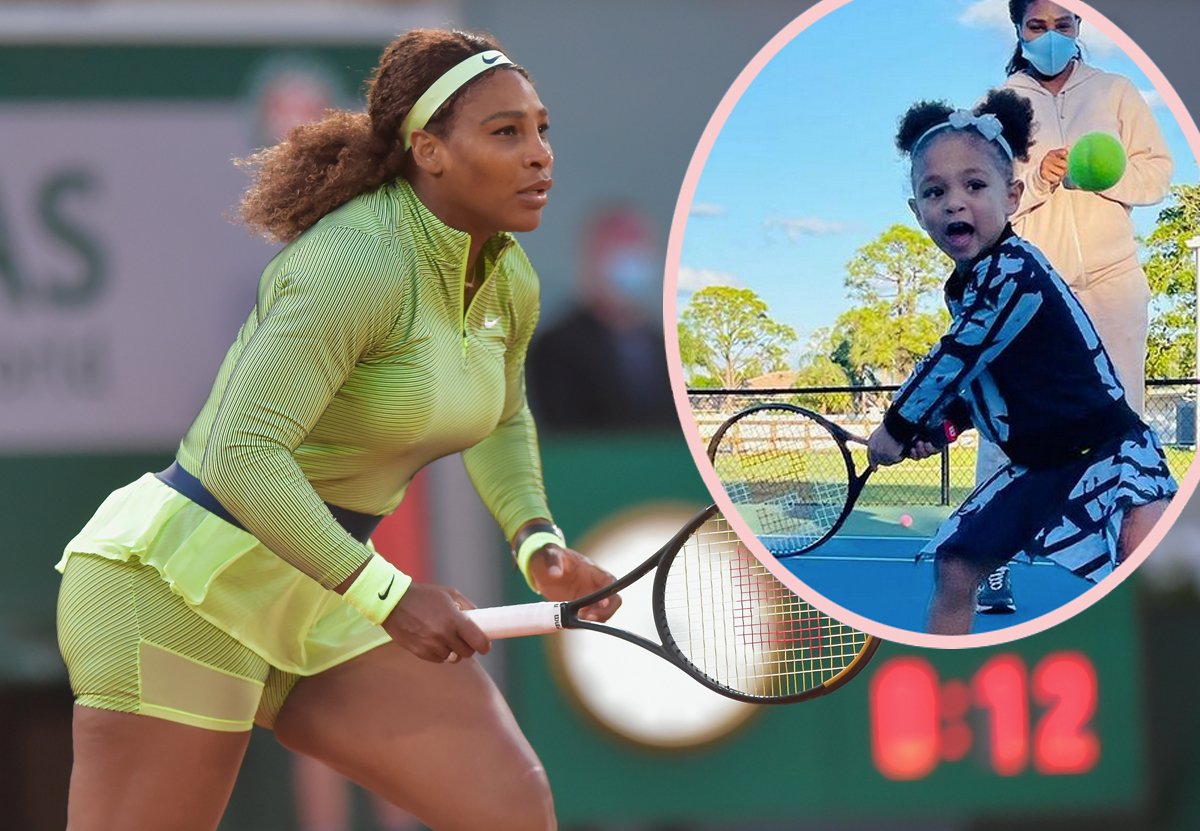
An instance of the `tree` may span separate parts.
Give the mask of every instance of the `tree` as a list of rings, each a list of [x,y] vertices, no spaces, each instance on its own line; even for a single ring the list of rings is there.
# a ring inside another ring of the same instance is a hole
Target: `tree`
[[[1193,377],[1196,370],[1196,323],[1195,319],[1196,287],[1195,253],[1187,246],[1188,240],[1200,235],[1200,185],[1176,185],[1171,188],[1170,202],[1159,214],[1155,228],[1144,241],[1148,253],[1145,269],[1152,293],[1151,315],[1147,352],[1146,373],[1149,378]]]
[[[897,223],[857,251],[846,267],[847,273],[845,284],[851,295],[866,304],[886,303],[897,317],[913,317],[923,308],[931,311],[936,308],[942,283],[952,267],[952,263],[923,232]]]
[[[894,384],[903,381],[949,326],[949,317],[940,300],[942,282],[953,264],[921,231],[895,224],[873,241],[858,250],[847,266],[846,287],[861,303],[838,317],[831,332],[827,354],[844,368],[848,376],[859,384]]]
[[[849,386],[851,382],[843,367],[827,355],[818,354],[810,357],[799,365],[792,387],[800,388],[843,387]],[[792,403],[826,414],[847,414],[852,411],[853,403],[851,395],[847,392],[841,393],[803,393],[790,398]]]
[[[682,356],[686,345],[687,355],[682,362],[702,370],[702,375],[718,378],[724,388],[737,388],[748,378],[786,367],[784,359],[787,349],[797,338],[794,329],[771,319],[765,302],[752,290],[721,286],[710,286],[696,292],[681,315],[678,327]],[[693,379],[704,380],[692,374],[688,381],[690,386]]]
[[[898,384],[906,378],[949,326],[949,314],[944,310],[934,313],[921,313],[909,318],[897,317],[888,304],[878,303],[854,308],[839,316],[833,330],[830,355],[841,362],[848,374],[864,384]]]
[[[678,340],[681,363],[687,375],[690,368],[703,368],[711,363],[711,350],[706,343],[699,338],[693,331],[682,326],[678,326]],[[694,385],[689,379],[689,387]]]

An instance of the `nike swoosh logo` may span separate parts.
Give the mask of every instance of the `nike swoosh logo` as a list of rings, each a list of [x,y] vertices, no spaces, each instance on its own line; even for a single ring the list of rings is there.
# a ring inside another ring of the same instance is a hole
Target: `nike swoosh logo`
[[[485,316],[484,324],[486,329],[491,329],[500,321],[501,317],[498,317],[494,319],[489,321]]]
[[[490,60],[486,57],[483,57],[482,60],[485,64],[492,64],[496,62],[499,58],[501,54],[495,54]]]
[[[393,585],[394,585],[395,575],[393,575],[392,578],[384,592],[378,594],[379,600],[385,600],[388,596]]]

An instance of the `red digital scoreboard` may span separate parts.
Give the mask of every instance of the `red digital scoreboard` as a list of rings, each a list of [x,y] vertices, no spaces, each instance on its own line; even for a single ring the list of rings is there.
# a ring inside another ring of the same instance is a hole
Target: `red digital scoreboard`
[[[884,643],[875,659],[853,683],[827,699],[848,695],[857,697],[859,723],[846,728],[855,738],[839,757],[843,774],[862,772],[872,797],[858,803],[856,814],[869,817],[885,806],[894,816],[958,818],[1081,813],[1124,815],[1136,812],[1144,797],[1146,769],[1142,722],[1142,671],[1138,657],[1138,628],[1131,587],[1123,586],[1095,607],[1044,633],[996,647],[947,650],[919,649]]]
[[[1096,670],[1088,655],[1079,651],[1055,651],[1042,658],[1030,669],[1020,655],[1010,652],[993,653],[968,679],[942,679],[928,657],[910,656],[885,659],[874,669],[869,685],[872,760],[879,773],[892,780],[910,780],[926,778],[941,764],[959,762],[980,742],[986,747],[986,760],[992,771],[1001,776],[1016,776],[1031,767],[1041,774],[1084,774],[1095,768],[1100,756],[1100,741],[1091,722],[1095,714],[1099,692]],[[968,719],[974,710],[982,718]]]

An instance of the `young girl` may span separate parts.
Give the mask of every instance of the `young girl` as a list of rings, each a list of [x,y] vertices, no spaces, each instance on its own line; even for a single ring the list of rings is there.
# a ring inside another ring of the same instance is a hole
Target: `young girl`
[[[955,110],[943,103],[918,102],[903,117],[895,143],[911,159],[912,209],[920,225],[956,265],[944,288],[953,324],[899,390],[868,446],[873,464],[888,465],[934,453],[942,432],[972,426],[1006,453],[1010,462],[982,483],[949,518],[921,554],[935,557],[935,586],[927,629],[938,634],[967,634],[972,628],[975,590],[981,577],[1019,554],[1043,556],[1096,583],[1140,543],[1177,490],[1155,435],[1129,407],[1113,366],[1084,310],[1038,249],[1014,234],[1008,223],[1020,200],[1023,185],[1013,177],[1014,159],[1027,157],[1033,117],[1029,103],[1010,91],[992,92],[974,111]]]

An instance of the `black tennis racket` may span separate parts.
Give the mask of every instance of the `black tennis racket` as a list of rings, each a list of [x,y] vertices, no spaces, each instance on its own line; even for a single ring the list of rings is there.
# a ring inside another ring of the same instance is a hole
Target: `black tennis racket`
[[[855,676],[872,657],[880,641],[823,615],[780,583],[745,547],[714,504],[697,514],[668,542],[633,571],[603,589],[568,603],[547,602],[471,610],[466,612],[492,639],[547,633],[563,628],[587,629],[619,637],[669,661],[710,689],[737,700],[755,703],[789,703],[810,699],[834,691]],[[653,571],[652,612],[660,644],[614,626],[580,619],[580,610],[631,585]]]
[[[848,444],[866,445],[867,439],[851,433],[818,414],[799,406],[783,403],[769,403],[749,407],[725,421],[712,436],[707,451],[717,475],[738,512],[769,552],[778,557],[800,555],[821,545],[841,528],[874,469],[869,466],[858,472]]]

